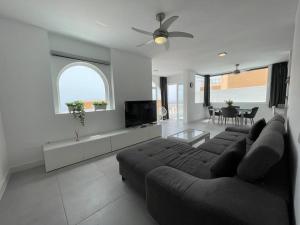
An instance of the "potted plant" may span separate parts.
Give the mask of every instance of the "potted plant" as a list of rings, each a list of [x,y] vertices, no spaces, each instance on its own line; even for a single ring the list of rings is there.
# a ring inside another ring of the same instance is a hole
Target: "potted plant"
[[[66,104],[66,105],[68,108],[69,113],[72,113],[70,112],[74,111],[74,106],[75,108],[74,102],[69,102],[67,103]]]
[[[230,100],[226,100],[225,103],[229,106],[227,107],[232,107],[233,105],[233,101],[229,99]]]
[[[93,103],[95,110],[95,111],[100,110],[105,110],[107,106],[107,102],[105,101],[94,101]]]
[[[74,119],[78,119],[83,127],[85,124],[85,117],[84,102],[80,101],[76,101],[72,102],[66,103],[67,107],[68,107],[69,113],[73,115]]]

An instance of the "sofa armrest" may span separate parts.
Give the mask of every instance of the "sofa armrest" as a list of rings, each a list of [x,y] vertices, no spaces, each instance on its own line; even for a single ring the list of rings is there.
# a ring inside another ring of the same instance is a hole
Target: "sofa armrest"
[[[150,213],[157,221],[161,225],[181,225],[185,224],[192,225],[200,224],[211,225],[217,225],[221,224],[232,225],[288,225],[289,221],[287,209],[285,201],[278,197],[252,184],[240,180],[236,178],[221,178],[205,180],[194,177],[188,174],[170,167],[163,166],[151,171],[146,178],[146,186],[147,206]]]
[[[251,128],[247,128],[235,127],[227,127],[225,130],[225,131],[236,132],[247,134],[249,133],[250,129]]]

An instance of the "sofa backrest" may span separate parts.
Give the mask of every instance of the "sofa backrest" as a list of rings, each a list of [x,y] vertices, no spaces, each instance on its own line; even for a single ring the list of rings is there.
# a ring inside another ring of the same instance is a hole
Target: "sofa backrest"
[[[277,114],[272,117],[274,118],[272,118],[267,122],[270,123],[273,121],[278,121],[282,123],[283,125],[285,123],[285,119],[282,115],[278,114]]]
[[[283,154],[284,150],[284,140],[282,135],[277,132],[266,132],[265,134],[261,134],[258,138],[252,145],[249,150],[246,154],[241,162],[238,167],[238,176],[243,179],[249,181],[255,181],[264,177],[272,166],[279,162]]]
[[[271,122],[270,120],[261,132],[261,134],[263,134],[271,132],[277,132],[282,135],[284,135],[286,132],[284,125],[282,122],[276,120],[272,120]]]
[[[284,123],[284,119],[281,115],[276,115],[270,120],[261,132],[259,136],[254,143],[253,143],[241,162],[238,167],[238,176],[243,179],[249,181],[255,181],[264,177],[265,177],[271,168],[280,161],[284,153],[284,138],[285,132]]]

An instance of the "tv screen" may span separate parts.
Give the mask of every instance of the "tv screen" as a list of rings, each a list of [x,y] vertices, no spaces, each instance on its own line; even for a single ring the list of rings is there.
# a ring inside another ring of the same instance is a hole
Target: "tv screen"
[[[156,122],[157,120],[157,114],[156,101],[148,100],[150,101],[129,101],[125,102],[125,119],[126,127],[138,126],[141,125]]]

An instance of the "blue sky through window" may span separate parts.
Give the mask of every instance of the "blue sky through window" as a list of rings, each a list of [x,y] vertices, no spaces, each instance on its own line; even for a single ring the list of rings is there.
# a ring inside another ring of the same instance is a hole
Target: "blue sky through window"
[[[60,111],[64,112],[68,110],[65,104],[66,102],[70,102],[78,100],[87,101],[106,100],[105,85],[101,77],[98,72],[91,68],[87,66],[81,65],[75,65],[65,70],[61,75],[59,81]]]

